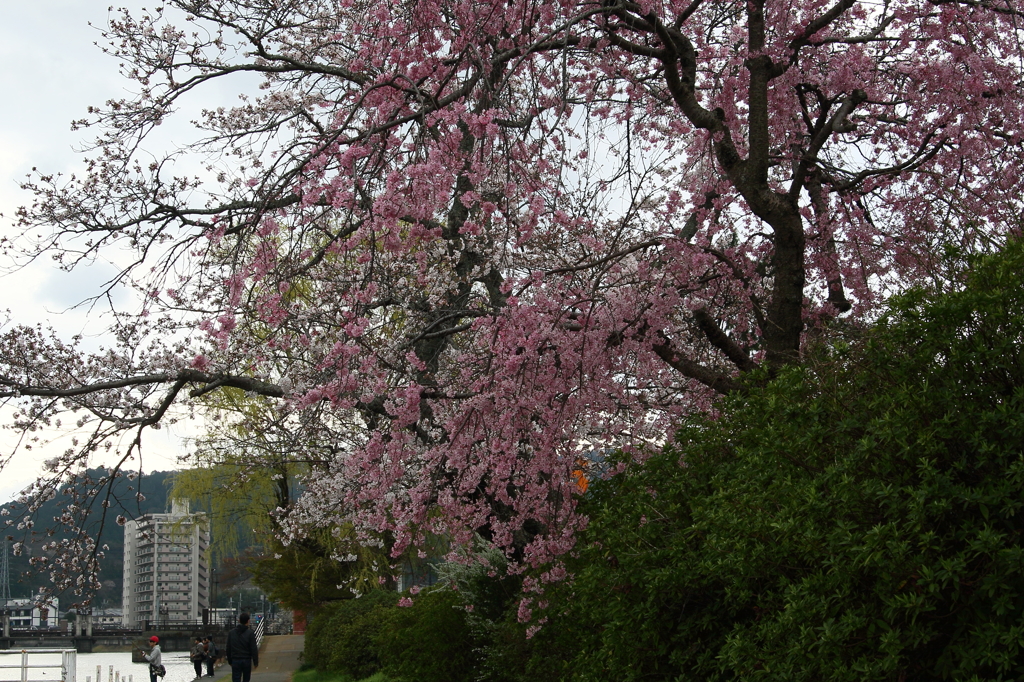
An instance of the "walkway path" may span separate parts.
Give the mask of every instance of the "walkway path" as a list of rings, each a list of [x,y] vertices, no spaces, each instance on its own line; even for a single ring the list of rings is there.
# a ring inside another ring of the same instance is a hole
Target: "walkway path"
[[[291,674],[299,668],[300,664],[299,656],[303,649],[304,643],[304,635],[267,635],[263,640],[259,656],[261,665],[252,672],[251,682],[290,682]],[[226,670],[230,676],[230,667]]]

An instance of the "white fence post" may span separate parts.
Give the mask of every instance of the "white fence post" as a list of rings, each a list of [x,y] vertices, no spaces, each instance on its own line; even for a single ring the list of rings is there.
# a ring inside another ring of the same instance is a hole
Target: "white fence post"
[[[76,650],[67,650],[62,653],[62,682],[76,682],[77,654]]]
[[[23,649],[19,651],[5,650],[0,650],[0,670],[17,670],[21,673],[15,677],[15,682],[30,682],[30,670],[44,669],[50,671],[57,671],[56,676],[51,672],[43,672],[46,678],[54,682],[77,682],[77,653],[76,649],[38,648],[36,649]],[[50,656],[60,654],[60,663],[49,662],[41,663],[32,663],[30,659],[31,654]],[[9,663],[3,662],[12,660],[9,656],[20,654],[20,663]],[[4,673],[3,679],[10,680]],[[87,677],[87,682],[92,682],[91,678]],[[40,682],[37,677],[34,682]]]

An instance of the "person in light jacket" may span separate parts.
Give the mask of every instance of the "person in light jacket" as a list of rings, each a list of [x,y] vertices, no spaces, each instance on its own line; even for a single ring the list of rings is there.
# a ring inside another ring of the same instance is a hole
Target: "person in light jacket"
[[[232,682],[250,682],[252,670],[258,667],[258,649],[255,634],[248,626],[250,615],[246,613],[241,613],[238,619],[238,625],[228,633],[225,653],[227,661],[232,670]]]
[[[157,682],[157,672],[162,663],[162,659],[161,650],[159,644],[159,637],[153,636],[149,640],[152,648],[148,654],[144,650],[140,650],[149,663],[149,670],[150,682]]]
[[[201,637],[196,637],[190,651],[190,659],[193,664],[197,680],[203,676],[203,665],[206,655],[204,643]]]

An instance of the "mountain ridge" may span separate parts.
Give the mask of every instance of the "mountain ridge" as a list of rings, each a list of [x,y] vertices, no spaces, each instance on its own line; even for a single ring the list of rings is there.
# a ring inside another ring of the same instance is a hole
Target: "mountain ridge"
[[[99,577],[102,587],[93,600],[93,605],[100,608],[120,605],[123,576],[124,531],[116,520],[119,514],[131,519],[150,513],[161,513],[169,510],[169,495],[176,471],[155,471],[140,475],[131,480],[126,476],[115,479],[110,497],[113,501],[104,516],[99,509],[92,510],[85,527],[93,537],[98,537],[100,545],[105,547],[100,563]],[[34,569],[29,563],[29,556],[42,554],[43,543],[69,537],[61,532],[60,517],[67,500],[66,496],[59,494],[41,505],[34,515],[36,530],[29,529],[7,533],[8,541],[23,542],[26,548],[18,557],[9,551],[9,563],[11,596],[15,598],[28,598],[39,592],[40,587],[50,582],[45,570]],[[6,510],[12,518],[25,512],[24,506],[15,500],[0,505],[0,510]],[[88,469],[89,477],[95,479],[107,475],[106,469]],[[77,600],[70,595],[59,595],[62,604]]]

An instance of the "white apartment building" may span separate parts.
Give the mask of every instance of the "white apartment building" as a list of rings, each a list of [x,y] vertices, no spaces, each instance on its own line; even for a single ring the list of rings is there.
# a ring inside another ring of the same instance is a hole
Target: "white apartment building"
[[[189,514],[187,506],[174,503],[170,514],[148,514],[125,524],[123,597],[122,606],[124,627],[141,628],[146,620],[155,623],[166,621],[200,621],[205,608],[209,607],[210,591],[209,568],[206,555],[209,544],[208,524],[203,514]]]

